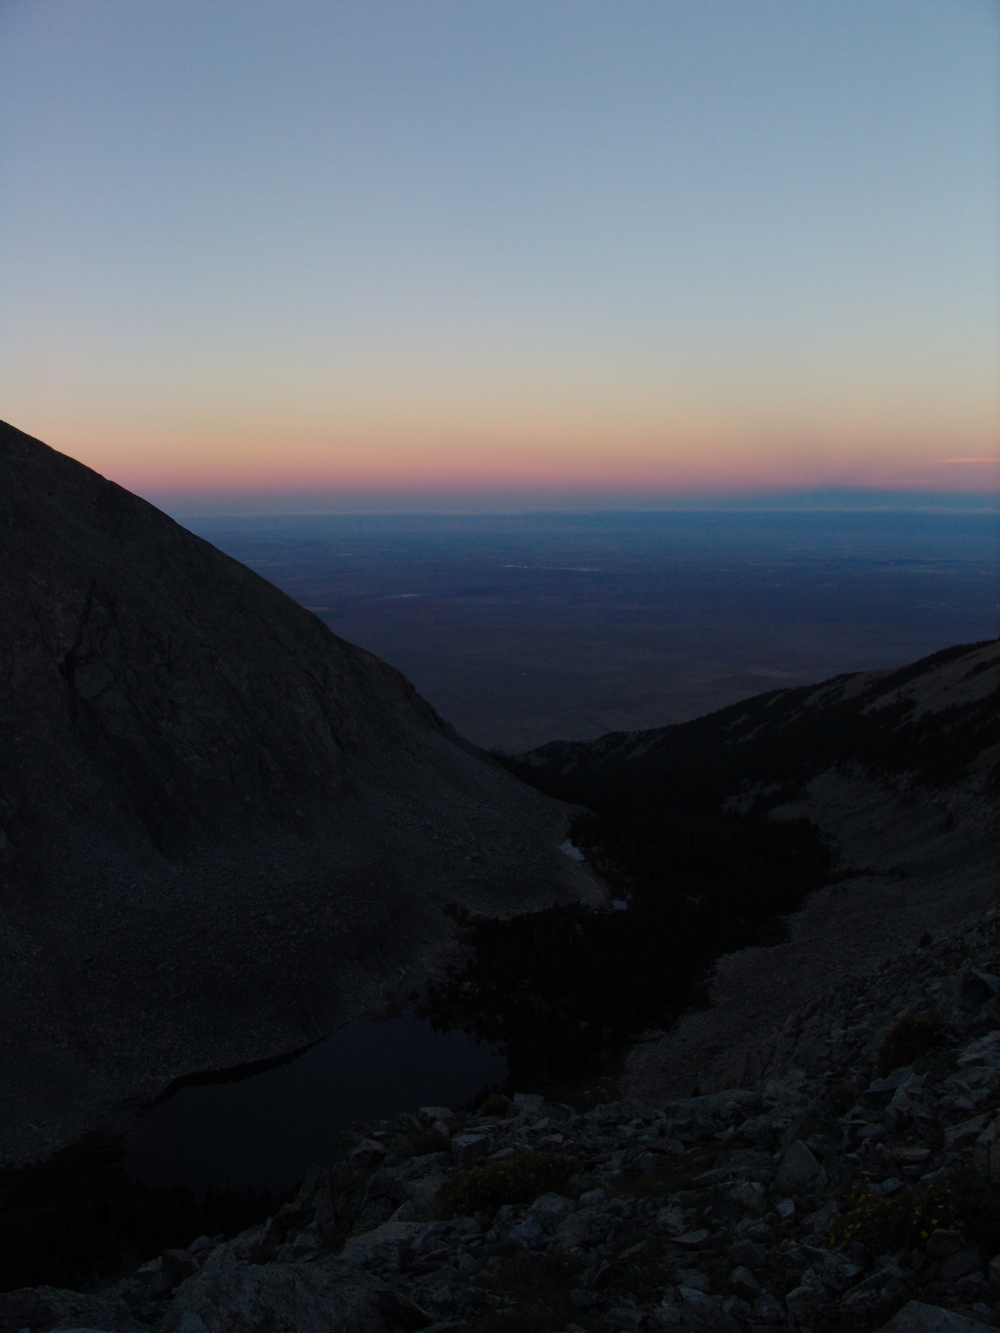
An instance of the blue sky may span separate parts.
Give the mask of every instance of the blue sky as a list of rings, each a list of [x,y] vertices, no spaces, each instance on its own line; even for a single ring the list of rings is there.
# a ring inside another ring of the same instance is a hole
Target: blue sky
[[[1000,335],[997,227],[1000,195],[1000,7],[988,3],[710,0],[687,3],[131,3],[127,0],[5,0],[0,18],[0,415],[134,488],[153,495],[486,495],[629,497],[813,485],[982,490],[996,484]]]

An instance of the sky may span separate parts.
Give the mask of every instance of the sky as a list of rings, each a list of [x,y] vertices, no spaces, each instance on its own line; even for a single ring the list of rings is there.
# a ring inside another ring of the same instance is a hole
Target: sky
[[[0,0],[0,417],[150,498],[195,510],[512,502],[654,503],[681,496],[834,488],[991,494],[1000,479],[1000,7],[990,0],[462,0],[195,0]]]

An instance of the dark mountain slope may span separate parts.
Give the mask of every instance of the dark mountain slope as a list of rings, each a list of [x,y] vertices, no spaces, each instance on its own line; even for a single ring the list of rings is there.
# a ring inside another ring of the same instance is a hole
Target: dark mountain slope
[[[603,810],[651,809],[664,801],[699,808],[733,797],[758,798],[772,806],[830,766],[859,766],[876,775],[926,787],[961,786],[984,797],[1000,795],[1000,639],[949,648],[898,670],[848,674],[817,685],[766,693],[687,723],[647,731],[611,733],[593,742],[553,742],[530,752],[510,766],[544,791]]]
[[[693,1066],[741,1041],[767,1007],[781,1009],[793,991],[803,1004],[820,978],[876,962],[906,939],[953,923],[996,896],[996,814],[1000,769],[1000,641],[949,649],[898,671],[854,674],[818,686],[769,693],[683,725],[633,733],[613,733],[590,743],[552,743],[505,763],[544,792],[590,808],[573,820],[572,839],[628,909],[609,917],[577,905],[550,908],[525,919],[467,922],[467,957],[427,993],[435,1018],[505,1043],[513,1076],[521,1086],[591,1077],[645,1028],[670,1028],[694,1004],[719,996],[720,977],[747,977],[728,988],[726,1012],[685,1016],[651,1075],[654,1087],[692,1081]],[[741,956],[759,961],[742,969],[733,961]]]
[[[439,962],[454,929],[440,906],[453,901],[485,914],[503,914],[595,892],[592,880],[557,850],[566,830],[564,812],[454,735],[396,670],[334,636],[321,622],[272,586],[130,493],[9,426],[0,427],[0,927],[0,1161],[35,1156],[99,1121],[116,1101],[153,1094],[180,1073],[261,1058],[301,1045],[361,1012],[381,1008]]]

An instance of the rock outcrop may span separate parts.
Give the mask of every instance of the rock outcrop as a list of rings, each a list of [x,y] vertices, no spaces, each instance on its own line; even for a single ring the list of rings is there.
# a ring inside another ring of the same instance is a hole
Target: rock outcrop
[[[564,809],[517,782],[443,723],[397,671],[333,635],[320,620],[263,580],[137,497],[7,425],[0,425],[0,1010],[0,1163],[34,1159],[101,1122],[123,1101],[154,1097],[177,1075],[257,1060],[300,1047],[360,1013],[382,1010],[438,967],[452,937],[449,902],[491,915],[600,892],[586,871],[557,850],[565,835]]]

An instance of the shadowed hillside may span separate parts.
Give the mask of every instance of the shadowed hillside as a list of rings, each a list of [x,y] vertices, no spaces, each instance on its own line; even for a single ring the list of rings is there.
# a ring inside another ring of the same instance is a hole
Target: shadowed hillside
[[[891,945],[898,931],[954,919],[978,905],[992,883],[988,836],[980,827],[994,815],[1000,773],[1000,642],[954,647],[898,671],[855,674],[812,687],[772,692],[688,723],[651,731],[614,733],[591,743],[553,742],[505,764],[544,792],[590,808],[574,820],[571,838],[628,907],[610,917],[581,905],[555,907],[513,921],[466,920],[467,957],[429,990],[429,1010],[443,1025],[458,1025],[506,1045],[514,1085],[545,1087],[554,1081],[591,1079],[646,1028],[669,1028],[686,1009],[707,1004],[713,970],[720,957],[788,939],[788,916],[824,885],[835,895],[866,881],[885,918],[882,930],[855,904],[867,940],[854,939],[848,919],[829,924],[826,942],[811,936],[809,966],[795,953],[794,984],[808,991],[809,978]],[[735,1006],[745,1021],[756,1017],[759,976]],[[887,865],[876,830],[895,830],[894,860]],[[668,1078],[692,1081],[691,1060],[681,1060]],[[908,903],[891,887],[913,877]],[[936,863],[944,865],[965,874],[954,884]],[[940,849],[927,834],[932,830],[950,842]]]
[[[478,912],[504,914],[596,892],[591,879],[557,850],[567,827],[564,812],[457,737],[396,670],[333,635],[321,621],[262,579],[140,499],[8,425],[0,428],[0,874],[3,909],[0,1059],[0,1161],[24,1160],[70,1140],[128,1098],[149,1098],[180,1074],[255,1060],[299,1047],[360,1013],[382,1009],[438,965],[455,927],[440,906],[457,901]]]

